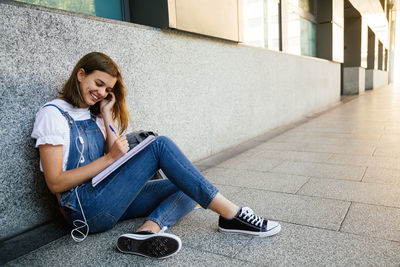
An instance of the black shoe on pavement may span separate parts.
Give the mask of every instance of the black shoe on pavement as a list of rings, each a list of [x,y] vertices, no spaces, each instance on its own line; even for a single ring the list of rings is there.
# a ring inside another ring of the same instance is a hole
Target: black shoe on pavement
[[[247,207],[242,207],[235,216],[231,219],[227,219],[219,215],[219,231],[223,232],[232,233],[238,233],[245,234],[262,237],[272,236],[280,232],[281,228],[280,224],[274,221],[267,220],[254,214],[253,210]]]
[[[124,234],[119,237],[117,242],[117,246],[118,250],[124,253],[128,253],[146,257],[154,258],[159,259],[164,259],[169,257],[177,253],[181,248],[181,241],[179,237],[175,235],[162,232],[156,233],[149,231],[141,231],[131,234]]]

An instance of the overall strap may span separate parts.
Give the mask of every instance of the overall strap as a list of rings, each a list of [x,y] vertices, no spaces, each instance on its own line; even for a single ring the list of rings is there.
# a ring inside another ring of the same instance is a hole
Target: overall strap
[[[72,124],[74,120],[69,114],[69,113],[65,111],[56,105],[54,104],[47,104],[42,107],[52,106],[56,107],[67,120],[70,124]],[[91,112],[90,111],[91,120],[94,122],[96,122],[96,115],[95,115]]]
[[[95,122],[96,122],[96,116],[91,112],[90,111],[91,120]]]
[[[66,119],[69,123],[70,124],[74,123],[73,122],[73,120],[72,117],[68,114],[69,113],[65,111],[56,105],[54,104],[47,104],[42,107],[52,106],[56,107]]]

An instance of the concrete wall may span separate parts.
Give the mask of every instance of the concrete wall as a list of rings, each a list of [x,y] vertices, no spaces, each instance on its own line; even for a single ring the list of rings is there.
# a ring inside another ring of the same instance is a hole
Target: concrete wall
[[[55,198],[50,194],[38,169],[38,154],[30,137],[35,113],[38,107],[54,97],[79,58],[90,51],[102,51],[111,56],[122,68],[126,84],[129,89],[128,104],[137,128],[153,130],[173,138],[191,160],[198,160],[245,141],[276,127],[298,120],[306,114],[324,108],[340,99],[340,65],[325,60],[291,55],[243,46],[228,42],[169,30],[162,30],[120,22],[74,14],[12,2],[2,2],[0,6],[0,63],[2,67],[0,89],[1,154],[0,219],[0,238],[7,237],[44,222],[58,215]]]
[[[365,88],[366,90],[370,89],[374,89],[385,85],[388,84],[389,78],[388,72],[386,71],[379,70],[373,69],[367,69],[365,73]]]
[[[365,69],[360,67],[345,67],[343,70],[343,94],[346,95],[360,94],[364,93],[365,89]]]
[[[375,70],[373,73],[373,88],[377,88],[388,84],[388,72],[386,71],[379,70]]]

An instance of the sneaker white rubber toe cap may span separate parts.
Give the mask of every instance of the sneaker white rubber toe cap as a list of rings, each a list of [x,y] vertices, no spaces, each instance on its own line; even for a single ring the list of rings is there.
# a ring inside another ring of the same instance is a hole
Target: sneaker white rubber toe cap
[[[266,237],[267,236],[271,236],[276,234],[280,232],[281,230],[281,226],[278,222],[274,221],[268,220],[267,225],[267,231],[260,234],[260,236]]]

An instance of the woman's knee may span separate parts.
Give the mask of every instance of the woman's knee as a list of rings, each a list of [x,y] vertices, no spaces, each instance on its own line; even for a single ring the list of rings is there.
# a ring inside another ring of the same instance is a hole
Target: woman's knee
[[[158,136],[156,137],[156,141],[157,141],[161,143],[173,143],[173,142],[169,137],[165,136]]]

